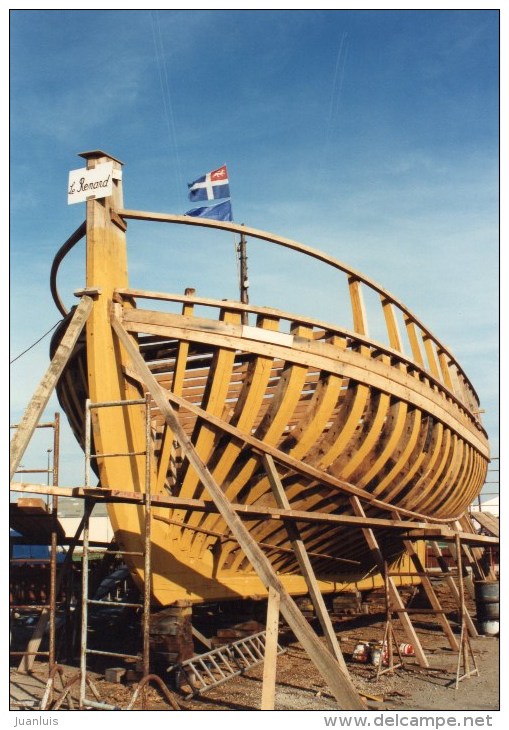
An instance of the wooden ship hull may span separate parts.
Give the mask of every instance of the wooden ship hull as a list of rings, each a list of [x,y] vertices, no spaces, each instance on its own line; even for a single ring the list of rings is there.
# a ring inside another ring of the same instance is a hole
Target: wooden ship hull
[[[405,533],[393,529],[397,520],[439,524],[457,521],[483,487],[489,456],[487,437],[479,419],[479,404],[475,391],[453,356],[405,306],[372,281],[330,257],[289,240],[234,224],[124,210],[119,180],[111,199],[87,201],[87,290],[95,299],[86,327],[59,382],[58,397],[80,444],[86,444],[85,403],[109,405],[91,409],[92,462],[103,490],[144,492],[148,478],[152,495],[170,495],[183,501],[178,507],[152,507],[152,599],[164,606],[182,598],[195,602],[266,596],[268,592],[221,515],[202,506],[210,501],[206,489],[157,401],[141,402],[147,390],[142,368],[125,343],[127,338],[164,395],[199,459],[232,505],[241,505],[251,515],[245,523],[290,595],[308,592],[274,488],[274,480],[283,488],[288,509],[297,524],[322,592],[380,586],[380,565],[369,542],[368,526],[377,523],[376,537],[388,563],[405,571]],[[130,289],[127,279],[126,230],[130,218],[222,229],[297,250],[335,268],[348,289],[351,320],[347,328],[268,307],[227,300],[204,299],[193,292],[167,294]],[[143,506],[113,502],[107,506],[118,546],[129,553],[125,558],[139,583],[144,580],[143,535],[145,517]],[[363,293],[375,294],[386,327],[386,342],[370,339]],[[100,154],[86,156],[90,167],[106,159]]]

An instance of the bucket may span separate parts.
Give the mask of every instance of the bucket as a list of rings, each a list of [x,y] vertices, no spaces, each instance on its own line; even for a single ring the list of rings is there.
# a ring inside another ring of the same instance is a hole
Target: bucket
[[[499,635],[499,621],[483,620],[478,620],[478,629],[480,634],[487,636],[495,636]]]
[[[498,633],[499,613],[499,581],[475,581],[474,584],[477,619],[480,633],[485,634],[494,635]]]
[[[413,656],[416,654],[412,645],[408,643],[402,643],[400,644],[399,645],[399,651],[402,656]]]
[[[358,643],[355,648],[352,657],[353,660],[360,663],[367,663],[369,659],[369,645],[362,643]]]
[[[371,664],[375,666],[380,666],[380,664],[387,667],[388,661],[388,653],[386,644],[382,645],[381,641],[379,643],[372,645],[370,649],[370,656]]]

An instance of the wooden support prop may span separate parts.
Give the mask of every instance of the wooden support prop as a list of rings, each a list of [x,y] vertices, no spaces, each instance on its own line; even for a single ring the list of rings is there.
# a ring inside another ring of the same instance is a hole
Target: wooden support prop
[[[431,583],[430,579],[423,566],[418,555],[410,541],[405,540],[404,544],[416,569],[421,575],[421,583],[430,603],[432,608],[437,611],[437,619],[440,623],[449,642],[450,646],[453,651],[458,651],[459,647],[458,643],[443,609]]]
[[[317,616],[320,622],[329,650],[333,654],[345,673],[348,672],[333,626],[311,564],[308,553],[302,540],[296,523],[286,522],[286,528],[292,544],[293,549],[298,561],[301,572],[305,580]],[[262,458],[278,507],[282,509],[292,510],[280,479],[272,457],[263,453]]]
[[[458,587],[460,599],[459,609],[460,615],[461,632],[460,639],[460,649],[458,657],[456,680],[456,690],[460,681],[474,675],[479,676],[479,672],[466,627],[465,618],[465,607],[461,540],[459,534],[456,537],[455,545],[457,554],[458,576]],[[462,664],[464,669],[464,674],[460,674]],[[470,668],[470,660],[472,660],[473,668]]]
[[[268,603],[267,608],[266,631],[264,664],[261,705],[261,710],[274,710],[275,706],[276,669],[277,663],[279,620],[280,595],[274,588],[269,587]]]
[[[428,574],[420,558],[411,541],[407,540],[403,540],[403,542],[417,573],[419,573],[421,579],[421,583],[432,608],[437,612],[437,619],[440,623],[449,642],[451,648],[454,652],[459,650],[459,645],[448,620],[437,596],[434,590]],[[396,519],[400,518],[396,510],[393,514]]]
[[[11,441],[10,452],[10,477],[11,481],[16,472],[29,442],[59,378],[70,356],[92,308],[93,300],[90,296],[84,295],[76,309],[66,331],[48,368],[25,411],[17,429]]]
[[[459,592],[449,567],[443,555],[442,550],[436,541],[430,541],[430,546],[432,551],[438,562],[440,567],[444,574],[444,579],[459,608],[461,601]],[[478,633],[474,623],[471,618],[469,613],[465,610],[465,622],[469,633],[472,638],[478,637]]]
[[[408,640],[414,647],[416,656],[421,666],[425,667],[429,667],[429,663],[425,654],[419,638],[412,624],[407,611],[404,605],[393,578],[388,576],[387,580],[391,598],[394,608],[399,614],[400,620],[407,636]],[[373,554],[379,569],[383,575],[384,569],[384,558],[375,536],[373,530],[369,528],[363,528],[362,532]],[[353,495],[350,499],[354,512],[360,516],[365,517],[364,511],[359,499]]]
[[[279,592],[281,612],[303,647],[325,680],[343,710],[361,710],[366,709],[353,684],[349,675],[344,673],[338,663],[311,628],[276,574],[271,564],[241,521],[217,483],[197,453],[191,441],[183,429],[168,400],[166,394],[150,371],[128,333],[124,329],[115,313],[115,308],[120,305],[113,305],[112,326],[118,338],[131,358],[132,362],[168,424],[172,429],[191,465],[196,471],[221,515],[265,586]]]

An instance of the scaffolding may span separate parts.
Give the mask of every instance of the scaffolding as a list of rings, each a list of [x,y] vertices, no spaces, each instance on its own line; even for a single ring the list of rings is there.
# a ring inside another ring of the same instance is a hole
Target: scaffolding
[[[139,455],[145,457],[145,490],[143,498],[144,519],[143,530],[143,552],[137,554],[144,557],[144,570],[143,603],[115,602],[118,607],[142,609],[142,657],[144,688],[150,673],[150,656],[149,633],[150,622],[152,574],[151,567],[151,451],[150,428],[150,395],[142,399],[92,403],[88,398],[85,407],[85,488],[90,488],[91,459],[102,458],[114,458]],[[105,408],[128,407],[134,405],[143,405],[145,409],[145,449],[141,451],[120,453],[92,453],[92,435],[91,414],[94,409]],[[84,510],[82,572],[81,619],[80,679],[79,710],[89,707],[100,708],[101,703],[87,698],[86,691],[90,684],[87,680],[87,655],[109,656],[124,660],[138,660],[140,656],[88,648],[88,606],[93,605],[102,605],[104,601],[89,598],[89,534],[90,518],[95,502],[91,497],[85,499]],[[142,708],[145,709],[146,699],[146,692],[142,692]],[[119,550],[114,550],[115,554],[126,554]],[[109,709],[106,705],[102,709]]]
[[[22,656],[18,670],[28,672],[32,667],[34,662],[38,656],[48,656],[50,672],[55,665],[56,619],[56,611],[58,587],[57,572],[57,554],[58,542],[61,535],[58,520],[58,496],[54,492],[51,496],[51,507],[49,514],[45,511],[30,519],[29,509],[19,509],[17,505],[11,505],[11,526],[20,530],[22,536],[27,529],[33,532],[35,519],[41,541],[49,541],[50,585],[49,596],[46,604],[35,603],[23,604],[16,603],[15,598],[9,608],[13,611],[21,610],[40,611],[40,616],[26,650],[22,651],[10,651],[10,656]],[[60,413],[55,413],[53,422],[39,423],[35,428],[42,429],[49,428],[53,430],[53,448],[47,450],[48,457],[46,468],[27,469],[20,465],[14,472],[18,474],[46,474],[48,487],[51,479],[52,487],[58,486],[58,478],[60,443]],[[45,630],[49,625],[49,644],[47,652],[39,649]],[[17,429],[20,424],[13,424],[10,429]]]

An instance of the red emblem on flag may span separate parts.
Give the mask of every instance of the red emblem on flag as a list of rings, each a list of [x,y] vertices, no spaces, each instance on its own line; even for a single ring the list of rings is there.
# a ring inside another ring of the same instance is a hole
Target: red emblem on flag
[[[210,173],[210,177],[211,181],[223,180],[227,180],[228,178],[226,165],[223,166],[215,170]]]

